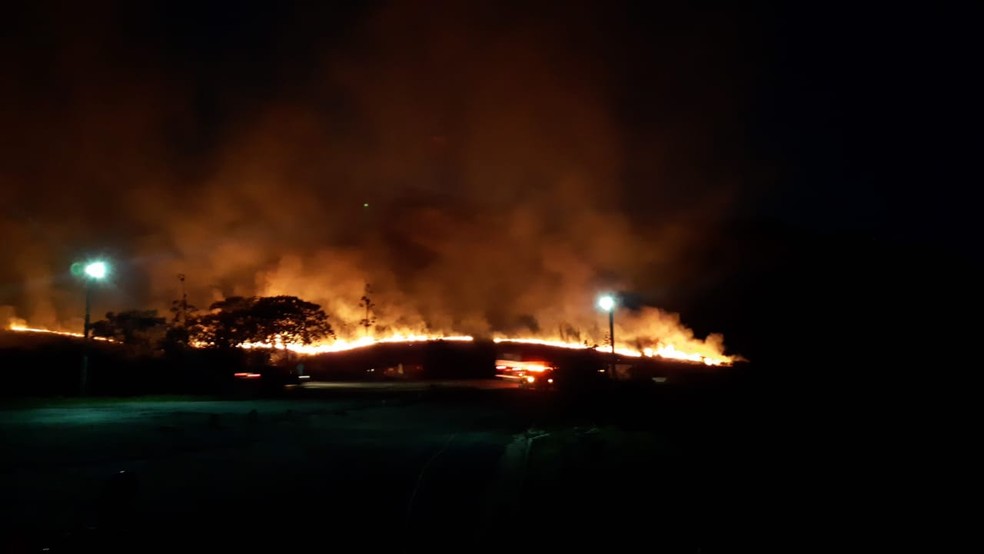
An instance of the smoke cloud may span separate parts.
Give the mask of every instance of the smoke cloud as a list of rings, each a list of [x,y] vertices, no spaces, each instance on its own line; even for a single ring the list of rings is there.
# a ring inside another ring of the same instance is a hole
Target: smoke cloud
[[[633,15],[590,3],[549,7],[497,2],[391,3],[311,14],[272,5],[212,12],[179,2],[138,9],[120,3],[53,10],[30,6],[15,12],[23,32],[4,39],[0,92],[0,234],[0,301],[7,315],[45,326],[80,326],[81,286],[66,270],[75,260],[105,255],[114,261],[114,275],[97,293],[97,312],[136,307],[165,308],[180,292],[177,274],[185,274],[190,301],[201,306],[230,294],[291,294],[322,304],[341,333],[356,331],[364,285],[372,283],[380,326],[478,334],[578,332],[599,341],[607,330],[592,301],[601,289],[661,294],[692,277],[693,252],[714,215],[730,207],[732,184],[713,163],[734,124],[722,115],[740,91],[703,80],[703,72],[727,62],[730,30],[720,19],[691,14],[645,32],[631,26]],[[689,333],[672,315],[649,310],[620,321],[620,332],[669,336]],[[700,51],[682,37],[676,24],[694,26],[719,40]],[[651,39],[668,59],[640,58],[635,48]],[[685,102],[662,106],[685,92],[704,99],[699,110]],[[635,38],[616,47],[611,39],[622,33]]]

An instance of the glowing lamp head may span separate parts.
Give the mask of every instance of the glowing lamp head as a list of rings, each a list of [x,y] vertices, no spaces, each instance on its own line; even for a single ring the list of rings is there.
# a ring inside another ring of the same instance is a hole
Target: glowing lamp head
[[[598,307],[602,310],[606,312],[611,312],[614,308],[616,304],[615,298],[611,295],[606,294],[598,298]]]
[[[108,267],[106,263],[101,261],[95,261],[87,264],[84,269],[85,274],[88,278],[97,279],[101,279],[105,277],[108,271]]]

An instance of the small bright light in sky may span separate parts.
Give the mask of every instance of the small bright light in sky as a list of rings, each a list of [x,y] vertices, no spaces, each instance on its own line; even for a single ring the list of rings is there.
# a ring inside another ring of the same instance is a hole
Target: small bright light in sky
[[[92,262],[86,265],[84,269],[86,275],[91,278],[97,279],[101,279],[106,276],[108,268],[106,263],[101,261],[95,261],[97,262]]]
[[[369,207],[369,203],[364,203],[363,206],[364,208],[368,208]]]
[[[598,298],[598,307],[604,311],[608,312],[612,311],[616,303],[614,297],[611,295],[606,294]]]

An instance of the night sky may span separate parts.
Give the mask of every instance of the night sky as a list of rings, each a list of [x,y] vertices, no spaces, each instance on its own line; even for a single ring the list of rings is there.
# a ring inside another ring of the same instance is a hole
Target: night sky
[[[510,328],[546,312],[553,318],[577,317],[573,299],[603,288],[632,292],[637,300],[691,313],[698,329],[735,326],[735,319],[707,307],[757,263],[755,253],[797,250],[797,241],[852,240],[895,251],[914,247],[977,263],[976,206],[962,197],[981,180],[968,161],[978,153],[975,14],[946,8],[804,7],[661,7],[641,2],[323,2],[159,2],[27,2],[5,9],[0,48],[0,304],[6,312],[44,325],[67,321],[78,312],[78,286],[66,272],[71,261],[101,254],[118,261],[114,288],[103,295],[105,307],[163,306],[176,295],[176,273],[185,273],[198,304],[229,294],[291,293],[322,302],[332,312],[334,296],[355,297],[370,280],[390,302],[438,326]]]

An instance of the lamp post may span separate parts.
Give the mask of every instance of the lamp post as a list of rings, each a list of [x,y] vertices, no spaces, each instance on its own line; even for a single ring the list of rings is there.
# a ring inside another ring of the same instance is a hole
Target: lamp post
[[[617,305],[616,298],[611,294],[604,294],[598,298],[598,307],[603,311],[608,312],[609,326],[609,339],[611,351],[609,366],[609,378],[615,378],[615,363],[616,357],[615,350],[614,327],[614,312]]]
[[[82,362],[80,382],[80,395],[85,396],[87,387],[89,346],[91,326],[90,321],[92,286],[93,281],[104,279],[108,271],[108,265],[102,261],[94,261],[86,264],[83,270],[85,282],[85,306]]]

